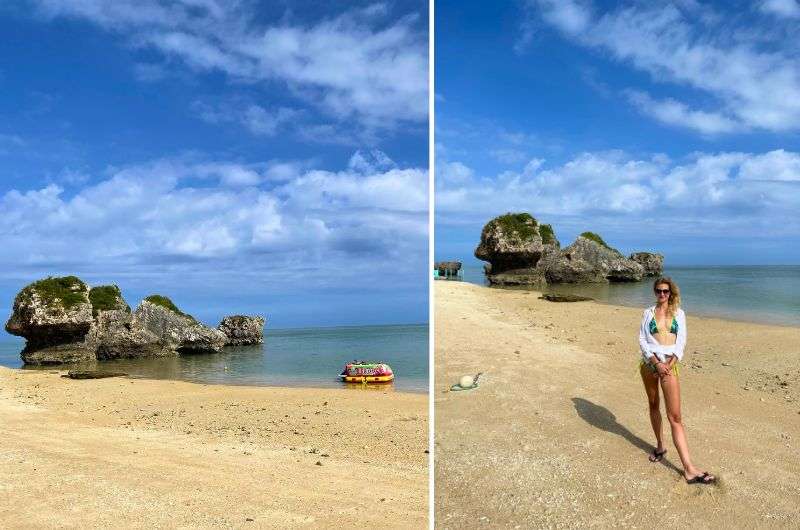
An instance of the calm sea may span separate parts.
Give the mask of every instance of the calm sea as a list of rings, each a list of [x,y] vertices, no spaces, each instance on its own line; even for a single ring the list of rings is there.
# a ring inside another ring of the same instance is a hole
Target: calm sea
[[[371,360],[388,363],[395,373],[395,382],[379,387],[403,391],[428,392],[428,325],[392,325],[383,326],[311,328],[276,330],[266,329],[264,345],[227,348],[220,354],[200,354],[166,358],[106,361],[84,367],[125,372],[133,376],[161,379],[173,379],[207,383],[271,386],[339,387],[361,388],[361,385],[343,385],[337,377],[346,362],[355,359]],[[17,368],[22,366],[19,354],[25,341],[12,338],[0,342],[0,365]]]
[[[687,313],[738,320],[800,326],[800,266],[695,266],[691,267],[669,267],[664,274],[671,277],[680,285],[683,307]],[[567,294],[581,294],[609,304],[639,307],[653,305],[652,280],[636,283],[614,284],[556,285],[547,287],[548,292]],[[481,285],[486,285],[482,266],[466,266],[463,280]]]

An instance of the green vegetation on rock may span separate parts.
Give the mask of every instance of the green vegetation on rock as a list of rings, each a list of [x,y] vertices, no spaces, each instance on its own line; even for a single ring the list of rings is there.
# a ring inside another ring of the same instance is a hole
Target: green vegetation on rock
[[[92,305],[93,316],[97,316],[100,311],[105,311],[118,309],[117,301],[123,298],[119,287],[115,285],[105,285],[91,288],[89,292],[89,299]],[[130,312],[130,307],[125,303],[125,310]]]
[[[544,244],[551,244],[557,242],[554,232],[550,224],[543,224],[539,226],[539,233],[541,237]]]
[[[588,231],[580,234],[580,236],[599,244],[604,247],[615,252],[619,253],[619,251],[611,247],[603,240],[601,236],[593,232]]]
[[[537,220],[528,213],[509,213],[500,216],[495,220],[507,236],[511,237],[515,234],[520,241],[527,241],[539,234],[539,229]]]
[[[45,279],[37,281],[27,286],[21,291],[20,296],[27,298],[29,300],[34,291],[44,303],[48,305],[58,303],[65,309],[69,309],[85,301],[84,295],[88,288],[85,283],[75,276],[66,276],[64,277],[49,277]]]
[[[165,308],[179,315],[194,319],[192,316],[182,312],[178,308],[168,297],[160,295],[150,295],[143,300]]]

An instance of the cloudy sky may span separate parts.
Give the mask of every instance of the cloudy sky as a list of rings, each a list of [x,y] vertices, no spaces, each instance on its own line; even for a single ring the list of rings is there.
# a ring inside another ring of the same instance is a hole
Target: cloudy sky
[[[800,30],[800,4],[794,0],[711,2],[688,0],[669,2],[605,2],[586,0],[527,0],[493,3],[444,0],[438,4],[436,36],[437,171],[436,180],[436,258],[477,262],[472,255],[486,220],[508,211],[526,211],[553,225],[563,246],[572,242],[579,232],[594,230],[620,250],[656,250],[665,253],[667,265],[718,264],[800,264]]]
[[[265,312],[272,327],[427,322],[427,1],[360,2],[173,0],[14,0],[0,7],[0,302],[6,316],[15,293],[27,282],[46,275],[77,274],[91,284],[118,282],[131,306],[152,291],[170,295],[181,308],[211,323],[228,312]]]

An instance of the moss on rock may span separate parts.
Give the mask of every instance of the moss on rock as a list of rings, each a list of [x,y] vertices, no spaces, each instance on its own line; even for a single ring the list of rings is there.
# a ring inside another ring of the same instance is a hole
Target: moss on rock
[[[173,303],[171,299],[165,296],[160,295],[156,294],[157,295],[150,295],[143,300],[153,304],[158,305],[167,309],[177,314],[190,318],[194,320],[192,316],[183,312]]]
[[[543,244],[550,244],[557,243],[554,232],[550,224],[543,224],[539,226],[539,233],[542,240]]]
[[[89,299],[92,305],[92,313],[95,318],[100,311],[104,311],[120,309],[118,301],[123,301],[121,291],[117,285],[105,285],[91,288],[89,292]],[[129,306],[125,303],[125,309],[128,313],[131,311]]]
[[[85,302],[85,294],[88,289],[87,285],[75,276],[66,276],[64,277],[49,277],[45,279],[37,281],[27,286],[20,292],[20,296],[25,297],[29,299],[35,292],[46,305],[60,304],[66,310]]]
[[[580,234],[580,236],[599,244],[604,247],[613,251],[618,252],[617,250],[611,247],[603,240],[601,236],[593,232],[588,231]]]
[[[527,241],[534,238],[539,232],[538,222],[534,217],[527,213],[508,213],[496,218],[497,223],[508,237],[512,237],[516,236],[520,241]]]

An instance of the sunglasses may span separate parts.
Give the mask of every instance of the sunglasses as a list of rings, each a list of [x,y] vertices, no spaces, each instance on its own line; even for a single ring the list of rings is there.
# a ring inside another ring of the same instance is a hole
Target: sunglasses
[[[670,289],[655,289],[654,291],[658,294],[668,294],[670,293]]]

